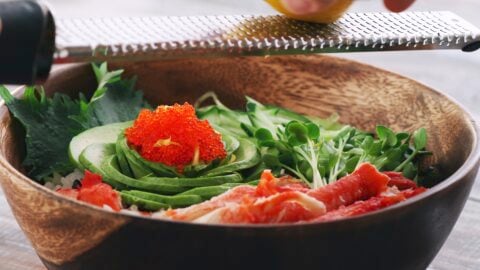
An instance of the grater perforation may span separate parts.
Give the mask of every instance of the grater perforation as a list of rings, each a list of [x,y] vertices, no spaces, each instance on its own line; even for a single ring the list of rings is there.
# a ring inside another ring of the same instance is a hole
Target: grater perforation
[[[278,15],[265,16],[259,15],[151,17],[110,18],[64,19],[57,20],[57,33],[55,58],[57,62],[70,62],[112,59],[152,59],[192,57],[209,57],[235,55],[265,55],[311,53],[328,53],[341,52],[444,49],[460,49],[471,50],[479,47],[480,41],[480,30],[451,12],[432,12],[376,13],[349,13],[335,23],[324,25],[297,21]]]

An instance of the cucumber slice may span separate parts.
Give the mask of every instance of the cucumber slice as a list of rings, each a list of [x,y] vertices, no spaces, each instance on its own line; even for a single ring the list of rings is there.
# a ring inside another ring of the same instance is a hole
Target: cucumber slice
[[[83,150],[79,156],[79,161],[82,166],[94,173],[101,173],[101,165],[103,161],[104,161],[106,157],[111,156],[115,154],[115,149],[113,144],[95,143],[97,144],[92,144],[88,146]]]
[[[81,163],[82,167],[94,173],[102,175],[104,181],[107,183],[120,190],[125,188],[125,186],[117,181],[113,178],[108,177],[102,168],[102,164],[106,159],[110,157],[114,157],[115,153],[115,148],[114,144],[95,143],[90,145],[83,150],[79,157],[79,162]],[[112,161],[111,166],[118,167],[118,163]]]
[[[127,121],[129,122],[116,123],[103,126],[95,127],[87,130],[79,134],[72,139],[69,145],[69,156],[72,163],[81,168],[81,164],[79,160],[80,155],[84,149],[88,146],[92,144],[101,143],[115,143],[121,131],[128,127],[132,125],[133,121]]]
[[[227,155],[229,155],[235,152],[240,146],[240,142],[235,138],[231,136],[226,134],[222,134],[222,141],[224,142],[226,153],[227,151]]]

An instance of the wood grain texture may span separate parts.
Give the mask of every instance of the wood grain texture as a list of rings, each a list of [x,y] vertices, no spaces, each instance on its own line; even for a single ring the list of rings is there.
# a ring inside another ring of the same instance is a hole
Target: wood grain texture
[[[480,54],[467,54],[439,51],[441,52],[420,52],[377,54],[343,54],[342,57],[347,57],[365,62],[406,75],[450,94],[479,116],[480,113],[480,92],[477,87],[480,83],[480,78],[477,74],[480,63]],[[248,0],[233,2],[229,0],[217,0],[203,1],[187,0],[169,1],[147,0],[137,1],[135,5],[131,5],[131,0],[106,0],[101,2],[92,0],[74,1],[50,0],[51,5],[55,8],[57,16],[68,17],[89,16],[145,16],[199,14],[235,14],[272,12],[262,1],[254,0]],[[430,270],[473,270],[480,269],[479,254],[479,248],[480,233],[476,229],[480,223],[480,204],[469,201],[447,242],[431,265]],[[0,188],[0,270],[13,270],[20,269],[31,270],[44,269],[28,241],[14,219]],[[479,25],[480,21],[478,14],[480,7],[480,0],[457,0],[453,6],[451,0],[436,0],[434,1],[419,1],[413,6],[413,10],[451,10]],[[384,10],[380,1],[356,1],[353,11],[378,10]],[[480,201],[480,179],[477,180],[471,194],[473,201]],[[116,5],[114,9],[110,8],[112,4]],[[71,8],[73,2],[76,8]]]
[[[6,197],[17,220],[39,255],[53,263],[61,264],[74,259],[74,258],[95,246],[111,233],[129,221],[127,217],[111,216],[107,213],[102,214],[96,213],[87,207],[80,208],[72,202],[62,201],[47,198],[53,196],[46,193],[37,187],[21,181],[16,177],[7,174],[3,170],[0,174],[2,178],[2,186],[5,194],[10,195]],[[15,184],[8,181],[15,181]]]

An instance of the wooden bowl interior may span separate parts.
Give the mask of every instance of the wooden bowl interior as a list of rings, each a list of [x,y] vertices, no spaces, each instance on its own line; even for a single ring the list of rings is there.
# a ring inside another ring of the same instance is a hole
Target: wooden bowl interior
[[[151,104],[165,104],[193,102],[206,91],[215,91],[226,105],[236,108],[242,108],[245,103],[244,96],[248,95],[264,103],[279,105],[301,113],[325,117],[337,112],[340,116],[341,121],[372,132],[377,124],[390,126],[397,131],[403,130],[411,131],[423,126],[427,129],[429,136],[428,148],[434,153],[426,162],[436,165],[442,174],[442,178],[446,178],[458,169],[467,160],[474,143],[474,132],[469,118],[457,104],[427,87],[409,79],[369,66],[337,58],[321,56],[290,56],[288,57],[205,59],[175,60],[158,62],[128,63],[111,63],[110,68],[125,68],[125,77],[138,76],[138,89],[142,89]],[[75,97],[78,92],[91,93],[96,85],[90,65],[75,65],[59,68],[45,84],[46,93],[50,95],[55,92],[63,92]],[[7,125],[7,130],[3,133],[2,153],[16,168],[22,171],[21,162],[24,155],[24,145],[21,134],[22,130],[16,123]],[[10,122],[4,107],[2,121]]]

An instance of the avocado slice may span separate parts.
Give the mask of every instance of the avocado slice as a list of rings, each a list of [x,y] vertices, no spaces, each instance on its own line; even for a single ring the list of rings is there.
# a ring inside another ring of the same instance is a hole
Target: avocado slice
[[[150,168],[142,163],[140,159],[141,159],[140,155],[134,150],[129,147],[124,134],[120,134],[116,143],[117,155],[119,159],[122,171],[122,173],[127,164],[131,171],[131,176],[137,179],[148,175],[153,175],[154,171]]]
[[[128,187],[128,189],[135,189],[152,192],[160,194],[176,194],[188,190],[188,188],[176,185],[163,182],[159,182],[148,178],[147,177],[138,179],[132,178],[125,175],[120,172],[118,166],[116,165],[117,161],[115,156],[110,156],[103,161],[101,165],[101,169],[105,174],[106,178],[111,179],[115,179],[115,181],[120,183]]]
[[[225,174],[239,171],[245,169],[250,168],[256,165],[260,162],[261,158],[258,149],[254,143],[248,139],[238,138],[240,144],[238,148],[233,153],[235,160],[226,164],[217,167],[207,171],[206,172],[205,176],[213,176]]]
[[[197,195],[172,195],[174,196],[162,195],[143,191],[135,190],[129,191],[122,191],[122,193],[126,194],[142,199],[155,202],[167,204],[173,208],[185,207],[194,204],[201,203],[203,200],[201,196]]]

